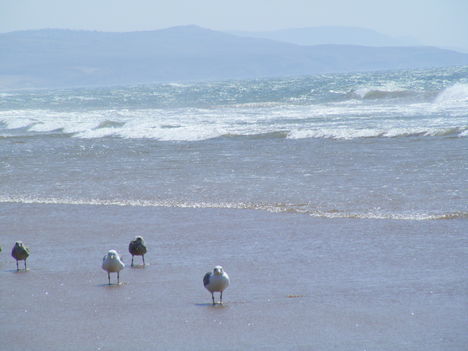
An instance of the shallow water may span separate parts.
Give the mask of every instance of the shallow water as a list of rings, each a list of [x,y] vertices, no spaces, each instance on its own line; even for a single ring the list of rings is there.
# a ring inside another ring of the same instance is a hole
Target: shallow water
[[[166,349],[177,350],[300,349],[464,350],[467,344],[466,265],[467,251],[466,224],[465,220],[429,221],[323,219],[295,214],[278,214],[248,210],[28,204],[0,204],[1,242],[5,250],[0,255],[1,340],[11,350],[57,350]],[[102,256],[111,248],[119,250],[128,266],[131,258],[127,251],[128,242],[137,234],[143,235],[149,247],[146,259],[148,266],[133,269],[127,266],[121,273],[121,285],[107,286],[107,275],[100,267]],[[220,263],[231,276],[231,284],[224,294],[225,306],[211,307],[211,295],[202,286],[203,273]],[[8,256],[8,243],[22,239],[31,249],[28,272],[16,273],[14,260]]]

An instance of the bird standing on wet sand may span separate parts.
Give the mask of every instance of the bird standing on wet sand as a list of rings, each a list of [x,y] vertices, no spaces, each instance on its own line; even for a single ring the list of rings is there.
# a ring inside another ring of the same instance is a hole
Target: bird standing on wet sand
[[[125,265],[121,260],[116,250],[109,250],[107,254],[104,256],[102,266],[103,269],[108,272],[108,276],[109,286],[110,284],[110,273],[117,273],[117,284],[119,284],[119,273],[125,266]]]
[[[213,272],[207,272],[204,277],[203,282],[206,289],[211,292],[212,296],[213,306],[215,303],[214,292],[220,292],[220,304],[223,304],[222,299],[223,291],[229,286],[230,280],[228,275],[221,266],[217,266],[213,268]]]
[[[30,251],[28,247],[24,246],[23,242],[21,241],[16,241],[15,245],[12,250],[11,255],[15,258],[17,267],[17,271],[19,271],[19,268],[18,261],[24,260],[24,270],[27,270],[27,266],[26,261],[30,253]]]
[[[129,247],[129,251],[132,256],[132,260],[131,265],[133,268],[134,264],[133,262],[135,254],[137,256],[142,256],[143,261],[143,265],[145,265],[144,255],[146,254],[147,250],[144,240],[142,236],[136,236],[134,240],[130,242]]]

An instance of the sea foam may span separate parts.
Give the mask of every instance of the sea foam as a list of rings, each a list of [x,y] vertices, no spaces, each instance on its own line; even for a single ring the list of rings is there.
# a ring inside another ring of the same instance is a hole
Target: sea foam
[[[464,103],[468,103],[468,84],[458,83],[445,89],[436,97],[435,102],[437,104],[445,104]]]
[[[438,220],[461,219],[468,218],[468,212],[431,213],[417,212],[388,213],[378,209],[370,209],[366,212],[356,212],[333,209],[334,210],[322,210],[314,208],[310,208],[305,204],[272,203],[232,202],[199,202],[168,200],[117,199],[81,199],[47,198],[40,198],[24,196],[0,196],[0,203],[10,203],[48,205],[98,206],[137,207],[191,208],[194,209],[226,209],[249,210],[257,210],[275,213],[284,213],[308,215],[313,217],[326,218],[374,219],[407,220],[413,221],[428,220]]]
[[[336,76],[325,89],[312,80],[243,82],[225,84],[215,83],[195,85],[164,85],[153,87],[127,88],[110,88],[97,91],[80,90],[36,92],[22,97],[7,95],[1,103],[11,106],[23,106],[34,103],[35,108],[0,108],[0,134],[4,137],[62,135],[75,138],[96,139],[108,137],[130,139],[152,139],[162,141],[200,141],[224,137],[252,136],[273,137],[280,135],[292,139],[316,138],[349,140],[347,139],[417,136],[466,136],[468,103],[468,84],[463,81],[442,88],[440,83],[436,88],[423,86],[415,77],[409,80],[400,76],[391,75],[385,79],[371,79],[348,86],[348,78]],[[180,106],[145,108],[141,105],[149,104],[156,97],[178,102]],[[187,106],[187,94],[197,96],[197,105]],[[122,107],[123,101],[132,101],[129,106]],[[94,101],[90,109],[85,101]],[[201,108],[200,102],[208,104]]]
[[[55,134],[60,133],[78,138],[93,138],[116,137],[131,139],[143,138],[164,141],[198,141],[227,136],[275,135],[279,133],[286,134],[289,139],[314,138],[349,139],[375,137],[428,136],[440,136],[456,134],[464,137],[467,125],[466,110],[468,104],[463,100],[464,84],[447,90],[438,97],[437,101],[445,101],[445,103],[421,103],[405,105],[383,104],[362,105],[340,103],[323,105],[278,105],[255,107],[218,107],[210,109],[191,108],[167,109],[103,110],[82,111],[24,110],[0,111],[0,132],[2,136],[14,135]]]

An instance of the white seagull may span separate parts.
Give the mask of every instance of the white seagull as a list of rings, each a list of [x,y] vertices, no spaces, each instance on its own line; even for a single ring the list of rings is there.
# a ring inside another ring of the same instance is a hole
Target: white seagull
[[[121,260],[119,255],[116,250],[109,250],[107,254],[103,257],[103,261],[102,266],[103,270],[104,270],[108,272],[108,276],[109,286],[110,284],[110,273],[117,273],[117,284],[119,284],[119,273],[125,266],[125,265]]]
[[[224,290],[229,286],[230,280],[228,275],[221,266],[217,266],[213,268],[213,272],[207,272],[203,279],[203,283],[206,289],[211,292],[212,296],[213,306],[215,303],[214,292],[220,292],[220,304],[222,304],[222,295]]]

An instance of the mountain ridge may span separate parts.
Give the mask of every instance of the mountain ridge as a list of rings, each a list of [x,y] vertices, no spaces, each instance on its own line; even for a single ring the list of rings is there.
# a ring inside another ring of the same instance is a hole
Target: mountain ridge
[[[370,29],[357,27],[341,26],[317,26],[315,27],[306,27],[290,28],[266,31],[228,31],[228,33],[244,36],[259,38],[265,38],[278,41],[293,43],[299,45],[308,45],[306,46],[329,44],[368,46],[378,46],[382,47],[389,46],[422,46],[420,42],[412,38],[406,37],[392,37]]]
[[[106,32],[51,29],[11,32],[0,34],[0,89],[108,85],[171,82],[241,79],[310,75],[322,73],[421,68],[456,65],[468,65],[468,55],[449,50],[430,47],[377,47],[333,44],[329,45],[304,46],[260,38],[246,38],[192,25],[151,31],[129,32]]]

